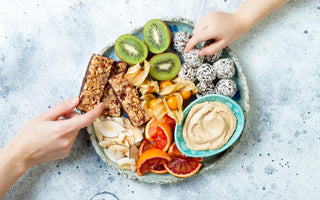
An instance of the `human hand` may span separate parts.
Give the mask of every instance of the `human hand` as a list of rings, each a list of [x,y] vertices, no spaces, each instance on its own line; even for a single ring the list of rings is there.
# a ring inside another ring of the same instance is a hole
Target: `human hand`
[[[189,41],[186,46],[185,51],[188,52],[195,46],[200,42],[203,42],[213,38],[214,43],[200,50],[199,55],[201,56],[210,55],[214,54],[228,45],[239,37],[247,31],[247,28],[244,26],[242,24],[239,17],[235,14],[216,11],[211,11],[197,21],[194,27],[193,33],[193,37]]]
[[[68,157],[72,146],[77,136],[80,129],[89,125],[100,115],[104,107],[104,103],[101,103],[92,110],[82,115],[72,110],[79,104],[79,97],[74,97],[74,98],[61,102],[56,106],[44,112],[24,125],[15,136],[7,145],[16,149],[13,151],[20,153],[19,159],[22,163],[21,164],[27,169],[36,164],[47,162],[62,158]]]

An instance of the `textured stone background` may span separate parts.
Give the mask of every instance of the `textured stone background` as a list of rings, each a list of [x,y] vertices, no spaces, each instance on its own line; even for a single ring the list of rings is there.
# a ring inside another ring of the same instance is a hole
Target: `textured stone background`
[[[246,72],[252,99],[249,121],[240,142],[228,156],[213,170],[204,175],[198,176],[177,184],[167,185],[151,185],[129,180],[106,166],[97,155],[90,143],[88,135],[83,131],[79,134],[69,158],[33,167],[17,182],[4,199],[89,199],[96,194],[106,192],[92,199],[197,199],[318,199],[320,194],[320,126],[319,122],[320,118],[320,0],[295,0],[284,6],[266,18],[248,33],[230,46],[242,63]],[[170,16],[182,16],[195,21],[210,10],[234,11],[242,1],[223,1],[160,0],[144,1],[140,0],[76,1],[3,0],[0,6],[0,149],[8,142],[22,125],[37,114],[62,100],[77,95],[86,66],[91,54],[99,52],[103,47],[112,42],[120,35],[128,32],[152,18],[160,18]]]

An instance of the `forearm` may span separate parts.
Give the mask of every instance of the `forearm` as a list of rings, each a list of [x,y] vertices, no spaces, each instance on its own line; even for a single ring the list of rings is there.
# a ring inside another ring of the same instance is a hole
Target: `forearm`
[[[234,13],[238,19],[239,19],[242,24],[243,28],[243,32],[245,32],[249,31],[252,27],[269,14],[284,4],[290,1],[288,0],[245,0],[238,9]]]
[[[0,152],[0,199],[2,199],[8,191],[13,184],[27,171],[27,167],[22,159],[23,157],[19,151],[19,147],[15,147],[10,141]]]

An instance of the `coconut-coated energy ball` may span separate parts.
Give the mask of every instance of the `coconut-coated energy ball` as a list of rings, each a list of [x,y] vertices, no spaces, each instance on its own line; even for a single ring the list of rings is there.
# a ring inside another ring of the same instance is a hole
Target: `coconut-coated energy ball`
[[[190,33],[183,31],[178,31],[180,32],[176,32],[173,36],[173,40],[172,45],[173,43],[173,49],[177,51],[178,52],[183,53],[187,43],[189,41],[192,36]]]
[[[202,64],[204,60],[204,56],[199,56],[199,53],[200,49],[196,47],[194,48],[187,53],[183,52],[183,57],[185,61],[185,63],[186,63],[191,66],[197,67],[201,65]]]
[[[215,68],[211,65],[207,63],[203,63],[202,65],[197,68],[196,67],[197,76],[196,74],[197,79],[201,82],[212,82],[216,77],[216,72]]]
[[[185,79],[185,80],[189,80],[193,82],[196,81],[196,69],[185,63],[181,66],[181,68],[179,72],[178,76]]]
[[[209,94],[214,94],[214,84],[211,82],[200,82],[195,86],[198,88],[198,92],[196,93],[196,97],[199,98]]]
[[[220,94],[228,97],[231,98],[235,95],[237,89],[236,84],[233,80],[229,79],[221,79],[216,85],[214,91],[216,94]]]
[[[233,60],[229,58],[222,58],[224,59],[220,59],[213,64],[213,66],[215,69],[217,73],[217,78],[221,79],[228,78],[232,78],[232,77],[235,73],[235,66]]]
[[[210,62],[214,62],[218,60],[221,56],[222,54],[222,50],[218,51],[217,53],[210,55],[206,55],[204,59],[206,60],[204,61]],[[204,48],[208,46],[214,42],[214,40],[207,40],[209,41],[205,42],[202,48]]]

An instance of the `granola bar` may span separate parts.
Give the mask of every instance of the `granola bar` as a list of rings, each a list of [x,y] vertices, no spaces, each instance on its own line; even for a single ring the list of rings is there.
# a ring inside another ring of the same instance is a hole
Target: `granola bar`
[[[100,101],[103,94],[104,89],[109,77],[110,71],[114,61],[112,59],[93,54],[88,65],[88,67],[84,77],[80,92],[80,102],[78,106],[77,107],[78,110],[83,112],[87,112],[93,109],[95,105],[97,105]]]
[[[121,114],[121,106],[119,102],[115,96],[113,90],[108,83],[107,84],[104,91],[103,96],[101,101],[105,103],[105,107],[103,113],[101,114],[110,116],[119,117]],[[113,67],[111,69],[110,73],[110,77],[114,75],[122,72],[126,72],[127,68],[127,64],[121,61],[116,61],[113,63]]]
[[[106,115],[117,117],[119,117],[121,114],[121,106],[119,102],[114,94],[114,92],[112,88],[111,88],[109,84],[107,84],[107,86],[104,91],[103,96],[101,101],[105,103],[105,107],[103,113],[101,114]]]
[[[147,122],[151,118],[147,114],[142,106],[142,102],[139,96],[137,89],[125,78],[124,73],[120,73],[110,78],[108,82],[113,89],[115,94],[121,105],[123,109],[126,113],[132,124],[133,125],[137,127]]]

